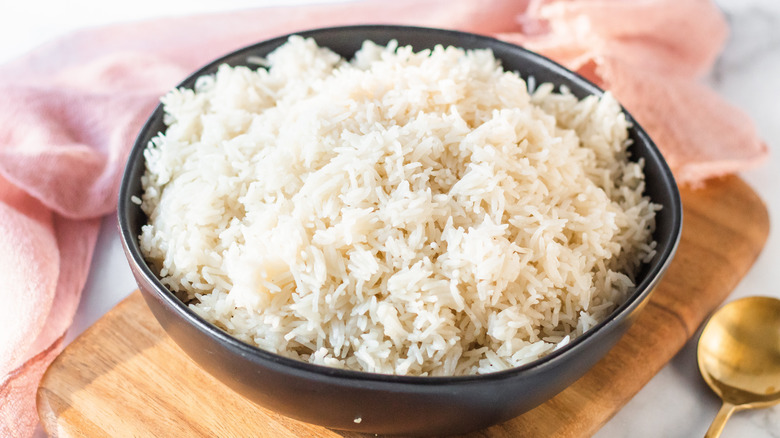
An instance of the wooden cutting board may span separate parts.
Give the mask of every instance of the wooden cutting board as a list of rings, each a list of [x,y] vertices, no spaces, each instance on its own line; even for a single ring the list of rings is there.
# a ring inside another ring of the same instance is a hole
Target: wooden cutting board
[[[134,292],[65,349],[50,367],[41,382],[38,392],[38,410],[45,430],[53,436],[72,437],[130,436],[181,437],[357,437],[361,434],[331,430],[293,420],[252,404],[204,372],[169,339],[146,306],[139,292]],[[762,249],[768,235],[769,221],[765,206],[753,191],[736,176],[709,183],[704,189],[683,191],[684,227],[679,250],[667,274],[637,321],[613,350],[586,375],[550,401],[515,419],[469,435],[473,437],[582,437],[592,435],[608,420],[668,362],[697,330],[702,321],[723,301],[749,269]]]

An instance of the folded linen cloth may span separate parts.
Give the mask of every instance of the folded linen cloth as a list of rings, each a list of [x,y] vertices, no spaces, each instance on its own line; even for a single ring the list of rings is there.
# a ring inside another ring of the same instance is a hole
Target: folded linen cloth
[[[611,90],[648,130],[669,161],[679,181],[694,182],[758,165],[768,154],[748,117],[696,81],[710,69],[727,35],[725,20],[709,0],[577,0],[491,0],[479,3],[468,0],[371,0],[337,5],[271,8],[132,23],[82,31],[52,42],[0,68],[0,218],[0,276],[6,283],[0,291],[0,321],[4,330],[0,331],[0,436],[30,436],[36,425],[35,390],[46,367],[63,348],[63,336],[71,322],[88,272],[101,217],[114,211],[124,160],[136,134],[162,94],[203,63],[229,51],[274,36],[309,28],[348,24],[391,23],[451,28],[496,36],[546,54]]]

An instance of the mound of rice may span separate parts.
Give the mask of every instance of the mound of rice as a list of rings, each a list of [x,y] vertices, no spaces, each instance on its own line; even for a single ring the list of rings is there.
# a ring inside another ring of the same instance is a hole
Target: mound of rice
[[[149,219],[140,236],[142,250],[161,280],[197,313],[239,339],[282,355],[327,366],[398,375],[462,375],[494,372],[527,363],[562,346],[610,314],[634,288],[634,274],[655,252],[651,236],[658,207],[645,198],[642,164],[627,160],[627,121],[611,94],[581,100],[546,83],[531,90],[518,74],[504,71],[491,51],[436,47],[419,53],[391,42],[386,48],[367,41],[350,62],[307,39],[293,37],[262,61],[261,69],[221,66],[216,74],[199,78],[193,90],[177,89],[164,96],[167,130],[153,139],[145,152],[146,166],[141,204]]]

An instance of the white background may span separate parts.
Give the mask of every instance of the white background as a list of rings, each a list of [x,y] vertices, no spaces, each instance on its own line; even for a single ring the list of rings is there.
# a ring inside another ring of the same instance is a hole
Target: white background
[[[732,35],[709,81],[725,98],[751,115],[762,136],[773,150],[769,163],[759,169],[742,174],[765,201],[769,209],[773,230],[780,229],[780,165],[777,149],[780,141],[780,2],[776,0],[716,0],[726,13],[732,28]],[[129,2],[115,2],[96,0],[49,1],[43,0],[6,2],[0,15],[0,63],[19,55],[50,39],[74,29],[146,18],[230,10],[273,4],[327,3],[329,1],[238,0],[219,2],[212,0],[136,0]],[[633,437],[677,437],[702,436],[720,403],[706,387],[697,372],[694,339],[622,410],[596,436],[600,438]],[[115,218],[109,216],[104,220],[87,286],[69,337],[73,339],[134,289],[135,285],[120,246]],[[749,295],[769,295],[780,297],[778,265],[780,258],[780,237],[773,231],[763,253],[751,271],[728,300]],[[737,413],[726,427],[723,437],[780,437],[780,405],[770,409]]]

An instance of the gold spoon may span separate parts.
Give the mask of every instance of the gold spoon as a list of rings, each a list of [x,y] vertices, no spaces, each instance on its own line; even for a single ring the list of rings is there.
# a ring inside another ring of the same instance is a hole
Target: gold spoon
[[[749,297],[734,301],[724,306],[713,315],[703,330],[698,343],[698,365],[705,381],[722,400],[723,403],[704,438],[715,438],[719,436],[731,414],[736,411],[746,409],[764,408],[780,402],[780,300],[768,297]]]

